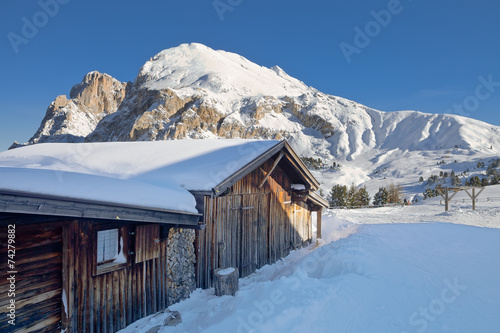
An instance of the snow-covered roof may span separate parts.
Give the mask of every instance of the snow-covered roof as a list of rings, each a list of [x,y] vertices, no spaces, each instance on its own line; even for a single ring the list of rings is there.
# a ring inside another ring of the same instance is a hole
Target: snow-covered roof
[[[152,209],[161,209],[182,212],[197,213],[192,195],[187,191],[174,184],[162,187],[129,180],[58,170],[0,167],[0,192],[4,190],[12,193],[22,193],[36,195],[45,195],[77,200],[93,201],[124,206],[134,206]]]
[[[105,202],[195,213],[195,200],[189,191],[208,191],[265,152],[281,142],[274,140],[250,140],[234,139],[228,140],[180,140],[145,142],[71,143],[45,143],[14,149],[0,153],[0,190],[15,191]]]

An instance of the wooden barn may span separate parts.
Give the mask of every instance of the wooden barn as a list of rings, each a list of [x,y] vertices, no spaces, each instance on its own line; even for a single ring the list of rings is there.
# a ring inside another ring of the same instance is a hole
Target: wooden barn
[[[0,332],[115,332],[139,319],[162,310],[180,299],[172,299],[168,289],[173,277],[167,264],[172,253],[168,245],[174,233],[198,227],[199,214],[136,207],[83,200],[70,200],[66,198],[0,190],[0,229],[2,269],[0,273]],[[186,286],[188,296],[195,286]],[[7,239],[13,239],[11,248],[7,246]],[[10,309],[11,299],[16,303]]]
[[[206,225],[206,229],[196,231],[196,242],[197,260],[196,267],[197,287],[212,288],[215,269],[223,267],[237,267],[241,277],[247,276],[267,264],[271,264],[288,255],[290,251],[309,244],[313,237],[313,222],[311,218],[312,212],[316,212],[318,237],[321,238],[321,210],[329,206],[326,201],[314,193],[320,185],[286,141],[281,141],[223,180],[207,192],[191,190],[198,202],[198,209],[203,215],[203,220]]]
[[[320,186],[286,141],[232,140],[181,140],[181,141],[67,144],[37,144],[0,153],[0,229],[2,269],[0,273],[0,332],[114,332],[143,317],[162,310],[187,297],[197,287],[208,288],[212,287],[214,269],[230,266],[239,268],[241,276],[246,276],[265,264],[272,263],[288,254],[292,250],[310,243],[313,237],[313,222],[317,224],[318,238],[321,231],[321,209],[328,204],[313,192]],[[311,221],[311,215],[315,210],[318,221]],[[14,317],[16,326],[9,323]]]

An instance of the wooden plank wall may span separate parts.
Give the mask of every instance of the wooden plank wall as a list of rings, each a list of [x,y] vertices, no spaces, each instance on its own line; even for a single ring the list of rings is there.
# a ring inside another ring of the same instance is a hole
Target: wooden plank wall
[[[0,250],[0,259],[2,263],[2,269],[0,273],[0,325],[0,332],[55,332],[61,330],[62,268],[62,224],[26,225],[16,224],[15,243],[15,270],[17,271],[15,285],[16,325],[12,326],[7,323],[9,319],[6,315],[6,307],[10,299],[7,295],[9,288],[7,269],[7,226],[0,226],[0,238],[2,242]]]
[[[304,202],[294,202],[293,205],[293,224],[296,231],[294,241],[293,243],[296,248],[301,247],[307,245],[306,240],[312,240],[312,235],[311,212],[307,206]]]
[[[68,307],[70,311],[68,314],[69,332],[115,332],[137,320],[167,308],[167,267],[166,263],[167,249],[167,239],[161,239],[159,245],[159,257],[139,263],[133,263],[128,267],[100,275],[92,276],[93,259],[91,255],[94,244],[92,222],[76,222],[72,227],[76,231],[74,239],[66,250],[72,254],[72,259],[67,262],[65,269],[75,282],[68,281],[67,288],[73,287],[74,297],[70,298]]]
[[[213,273],[216,268],[230,266],[239,268],[241,277],[246,276],[265,265],[273,263],[289,254],[291,250],[308,244],[312,238],[312,229],[310,221],[310,212],[304,203],[291,203],[291,181],[278,165],[263,187],[259,189],[259,185],[274,161],[270,160],[235,184],[228,195],[216,198],[205,197],[205,217],[206,229],[202,231],[197,231],[196,245],[197,257],[196,269],[197,287],[208,288],[213,287]]]
[[[136,227],[135,256],[135,262],[138,263],[154,259],[159,257],[159,240],[160,228],[158,224],[150,224],[148,225],[140,225]]]

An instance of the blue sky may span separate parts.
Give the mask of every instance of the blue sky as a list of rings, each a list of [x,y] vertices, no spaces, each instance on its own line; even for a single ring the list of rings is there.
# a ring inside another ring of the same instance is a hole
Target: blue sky
[[[86,73],[93,70],[107,73],[122,81],[132,81],[143,63],[161,50],[189,42],[200,42],[212,48],[238,53],[252,61],[268,67],[279,65],[289,74],[326,93],[347,98],[377,109],[386,111],[411,110],[434,113],[456,113],[500,126],[500,2],[494,0],[458,1],[404,0],[337,1],[253,0],[114,1],[48,0],[33,1],[5,0],[0,3],[0,47],[1,51],[0,110],[0,150],[6,150],[14,140],[25,142],[34,134],[45,114],[46,109],[57,95],[68,94],[72,86],[80,82]]]

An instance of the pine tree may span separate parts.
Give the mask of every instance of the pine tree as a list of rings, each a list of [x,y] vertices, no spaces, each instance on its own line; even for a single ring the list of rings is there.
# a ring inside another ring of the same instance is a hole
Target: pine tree
[[[431,185],[435,183],[438,183],[439,181],[439,177],[436,175],[430,174],[432,175],[428,178],[427,182],[430,186]]]
[[[358,205],[363,206],[368,206],[370,203],[370,197],[366,187],[365,185],[364,187],[359,189],[358,192]]]
[[[481,186],[488,186],[489,183],[488,178],[484,177],[483,177],[481,181]]]
[[[436,196],[439,195],[436,190],[433,190],[429,188],[427,188],[424,192],[423,194],[424,198],[424,200],[428,198],[431,198]]]
[[[353,182],[347,194],[347,205],[351,207],[357,206],[358,205],[357,198],[357,189]]]
[[[333,186],[331,191],[330,194],[330,205],[331,207],[335,207],[346,206],[347,194],[347,186],[343,185],[336,185],[334,186]]]
[[[458,176],[454,175],[451,178],[451,184],[454,188],[455,187],[463,185],[461,184],[461,180]]]
[[[373,204],[375,206],[381,206],[387,203],[388,203],[389,194],[386,188],[385,187],[381,187],[374,197]]]
[[[478,176],[474,176],[470,178],[469,182],[470,186],[481,186],[481,181],[479,177]]]

